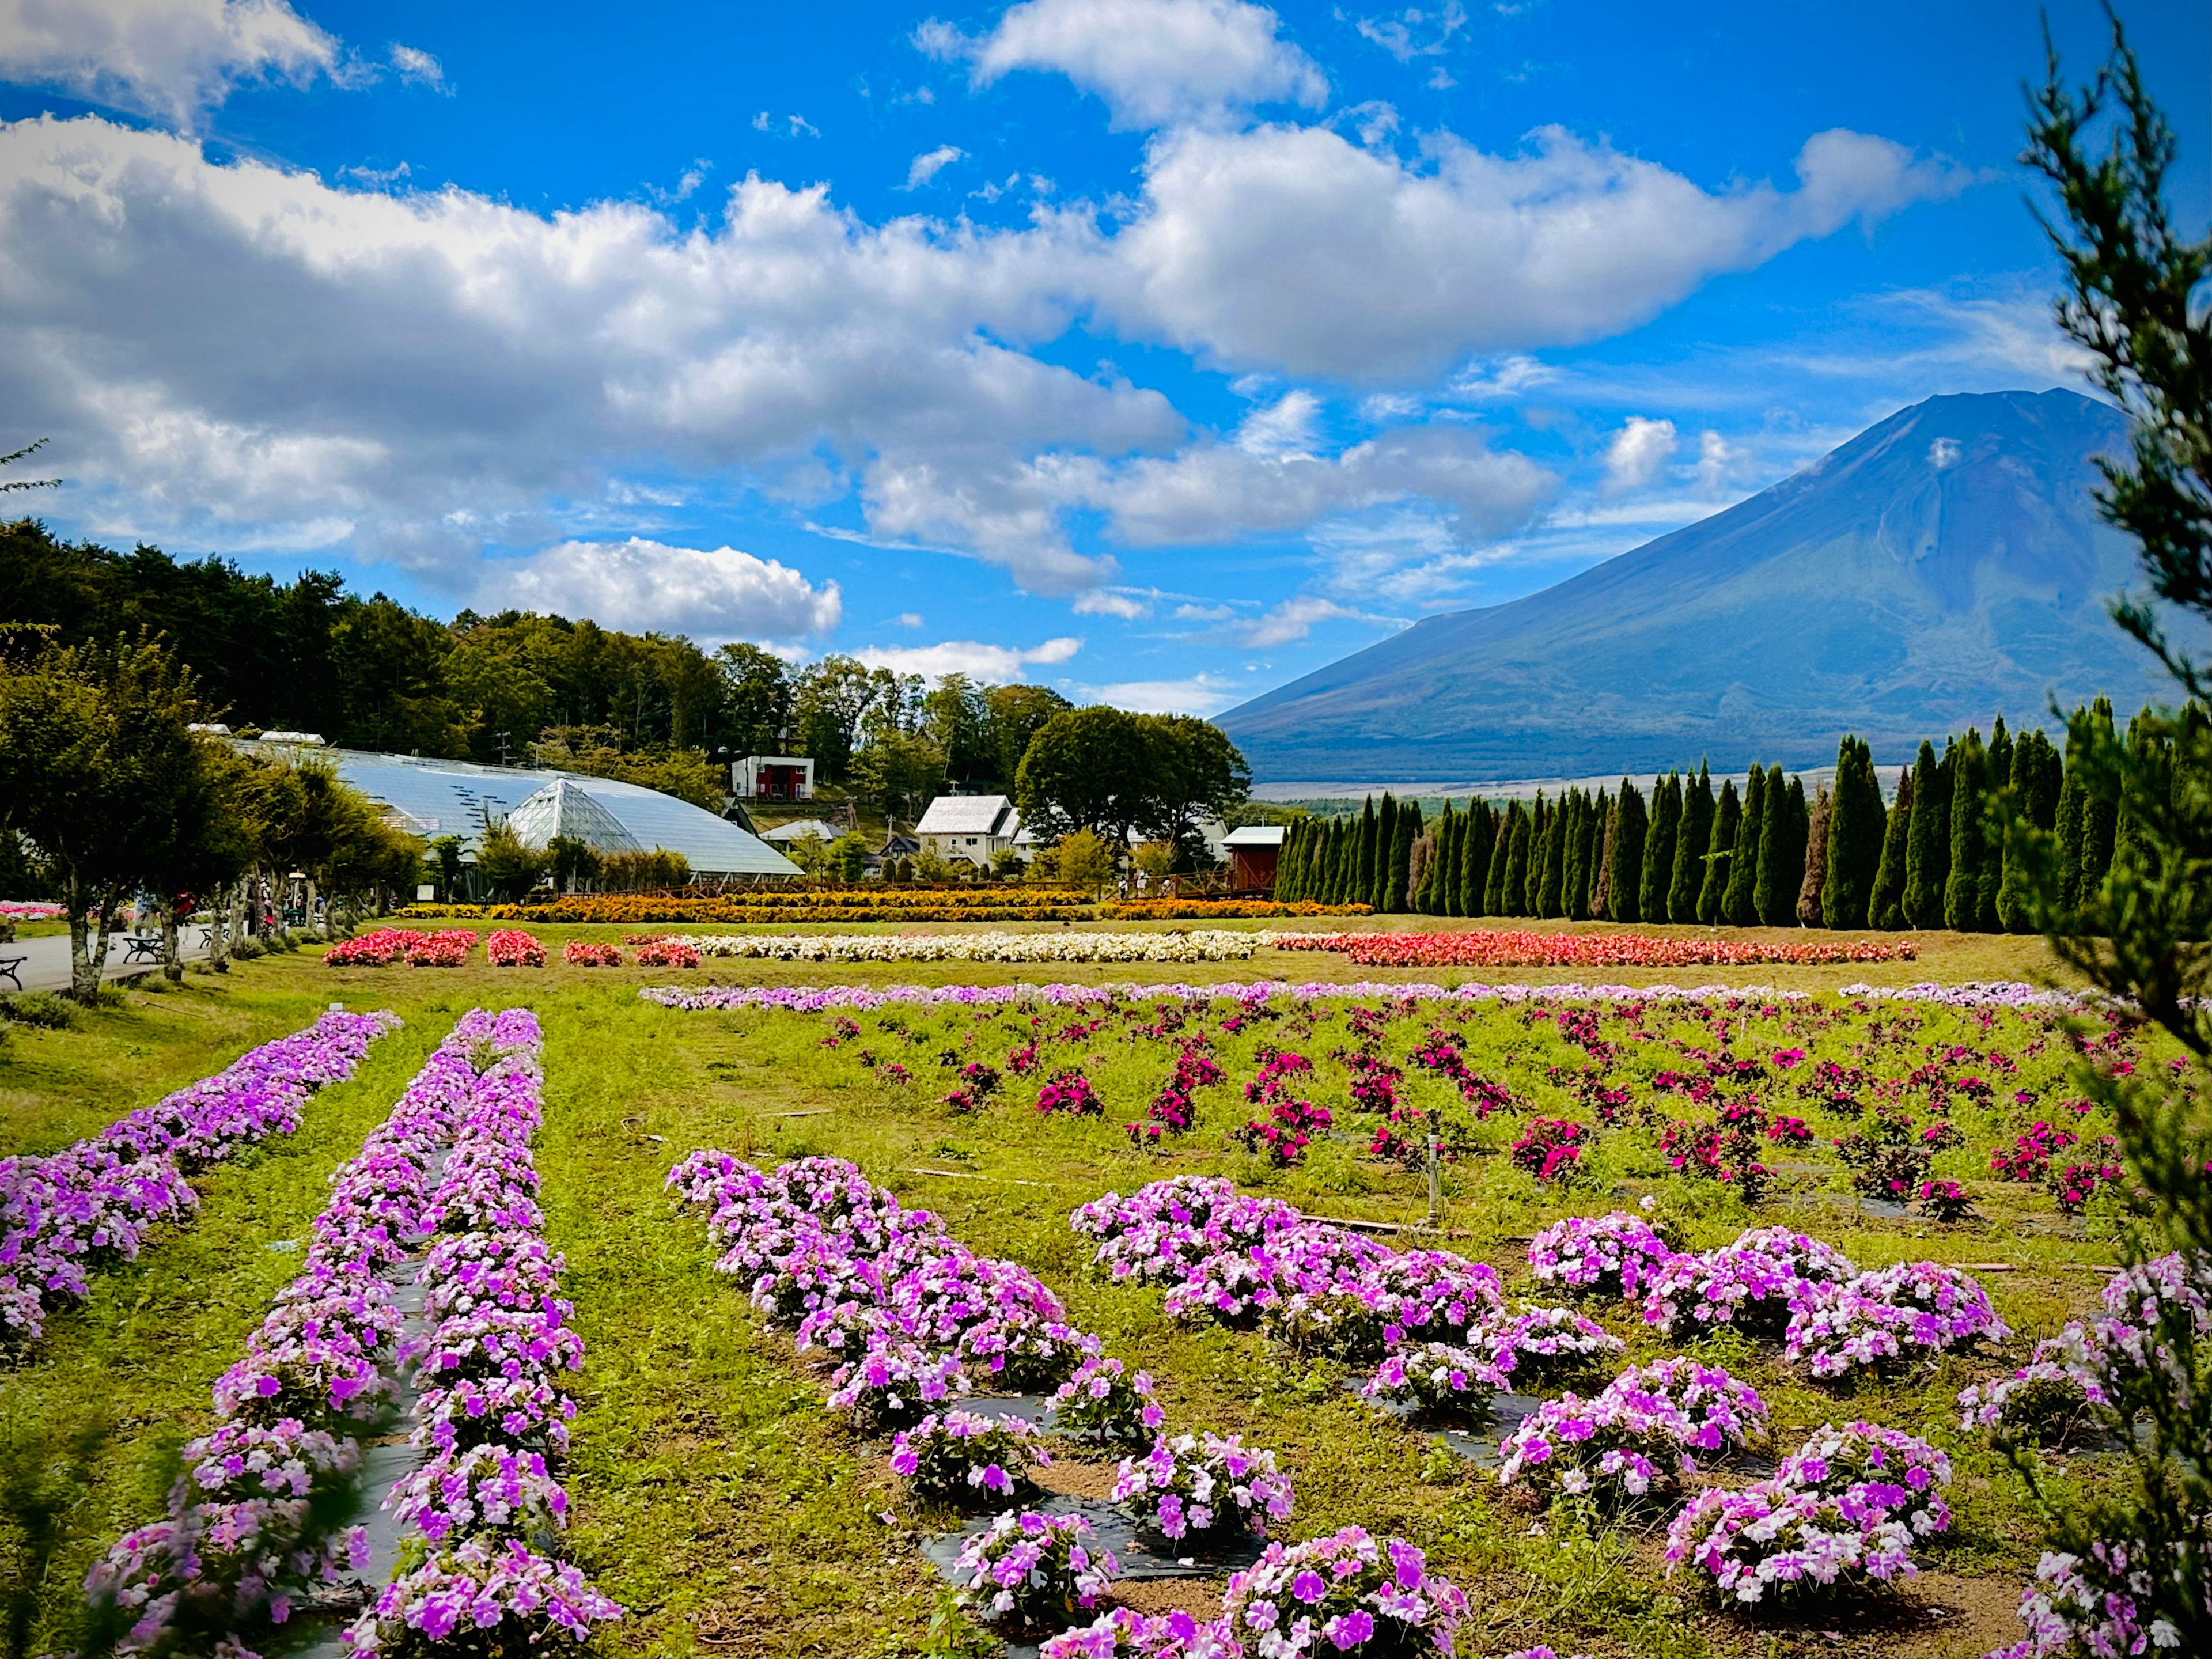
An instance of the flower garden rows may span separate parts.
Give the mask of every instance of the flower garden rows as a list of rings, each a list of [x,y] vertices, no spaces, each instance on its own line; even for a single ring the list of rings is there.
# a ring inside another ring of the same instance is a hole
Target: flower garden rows
[[[209,1630],[231,1632],[218,1650],[230,1659],[252,1659],[234,1632],[288,1621],[297,1595],[336,1588],[367,1564],[364,1530],[336,1523],[362,1468],[362,1442],[389,1421],[404,1374],[414,1387],[412,1444],[422,1462],[385,1499],[422,1542],[410,1565],[380,1589],[344,1637],[348,1652],[368,1655],[522,1650],[561,1632],[578,1638],[621,1613],[572,1566],[541,1553],[530,1542],[564,1522],[568,1500],[548,1466],[565,1446],[572,1407],[556,1380],[583,1358],[556,1282],[562,1261],[545,1251],[528,1145],[542,1111],[538,1025],[526,1011],[475,1012],[460,1020],[355,1158],[334,1175],[331,1200],[315,1221],[305,1265],[213,1390],[217,1427],[187,1445],[165,1518],[122,1537],[88,1577],[88,1595],[127,1626],[118,1651],[149,1654],[192,1646]],[[416,1276],[425,1291],[423,1315],[410,1332],[391,1278],[428,1245]]]
[[[700,1152],[677,1164],[668,1180],[686,1206],[706,1212],[710,1239],[726,1248],[718,1267],[744,1281],[754,1307],[839,1362],[829,1403],[864,1429],[896,1428],[891,1464],[925,1498],[989,1508],[1021,1497],[1029,1469],[1050,1461],[1036,1428],[1019,1417],[970,1412],[957,1405],[984,1380],[998,1389],[1053,1390],[1054,1422],[1062,1432],[1150,1446],[1121,1460],[1113,1492],[1150,1528],[1188,1549],[1221,1537],[1276,1532],[1292,1513],[1293,1492],[1268,1453],[1211,1433],[1168,1435],[1147,1375],[1102,1355],[1098,1340],[1068,1325],[1057,1298],[1024,1267],[967,1251],[927,1212],[907,1210],[842,1160],[808,1158],[765,1173],[722,1152]],[[1121,1608],[1046,1641],[1046,1659],[1106,1653],[1194,1659],[1250,1652],[1274,1656],[1450,1653],[1466,1599],[1409,1544],[1351,1528],[1293,1546],[1271,1541],[1255,1565],[1232,1576],[1220,1618],[1203,1621],[1183,1611],[1150,1619]],[[1105,1595],[1119,1566],[1079,1516],[1054,1516],[1012,1504],[966,1541],[954,1571],[963,1600],[986,1622],[1052,1630]]]
[[[1939,1223],[1971,1217],[1981,1173],[2016,1190],[2043,1188],[2063,1212],[2078,1212],[2124,1180],[2112,1143],[2089,1099],[2064,1091],[2078,1061],[2126,1073],[2141,1060],[2132,1026],[2110,1012],[2101,1035],[2077,1036],[2059,1016],[2096,1007],[1985,988],[1979,1000],[1875,996],[1769,998],[1770,994],[1617,994],[1598,1000],[1577,987],[1507,994],[1376,995],[1387,988],[1252,986],[1111,994],[1059,987],[808,991],[726,988],[642,994],[680,1009],[776,1009],[830,1013],[823,1048],[842,1050],[879,1085],[912,1089],[921,1060],[949,1072],[940,1103],[957,1115],[981,1111],[1029,1078],[1038,1112],[1081,1119],[1108,1115],[1108,1090],[1139,1089],[1123,1132],[1141,1146],[1191,1134],[1211,1111],[1202,1101],[1243,1062],[1243,1106],[1216,1130],[1274,1165],[1301,1164],[1331,1139],[1364,1157],[1423,1168],[1433,1135],[1444,1159],[1494,1151],[1541,1185],[1571,1185],[1591,1177],[1671,1174],[1760,1204],[1778,1182],[1846,1184],[1868,1201],[1914,1205]],[[1837,1342],[1870,1340],[1856,1313],[1830,1309]],[[1508,1145],[1483,1125],[1501,1114],[1519,1128]],[[876,1042],[841,1010],[874,1012]]]
[[[328,1012],[308,1029],[251,1050],[222,1072],[188,1086],[53,1155],[0,1158],[0,1350],[38,1337],[48,1310],[88,1296],[88,1273],[101,1261],[135,1260],[149,1230],[161,1221],[184,1219],[199,1202],[189,1177],[266,1137],[295,1133],[307,1097],[324,1085],[349,1078],[374,1040],[399,1023],[389,1013],[356,1014]]]
[[[1692,966],[1825,965],[1913,960],[1917,948],[1910,941],[1850,940],[1802,943],[1620,933],[1547,933],[1489,929],[1439,933],[1280,934],[1270,941],[1283,949],[1336,952],[1364,967],[1530,967],[1672,969]]]
[[[1050,1459],[1030,1423],[959,1406],[982,1384],[1000,1391],[1054,1389],[1052,1424],[1061,1434],[1151,1447],[1122,1458],[1113,1491],[1152,1529],[1188,1547],[1211,1535],[1277,1533],[1293,1510],[1292,1486],[1269,1455],[1215,1435],[1169,1435],[1151,1383],[1066,1323],[1056,1297],[1018,1264],[976,1256],[838,1159],[807,1158],[764,1173],[723,1153],[697,1152],[676,1165],[668,1184],[698,1211],[757,1310],[837,1363],[829,1403],[863,1430],[896,1429],[891,1464],[926,1498],[1003,1510],[962,1549],[955,1579],[977,1615],[1007,1626],[1048,1627],[1107,1595],[1118,1565],[1079,1518],[1020,1508],[1027,1470]],[[1303,1352],[1376,1365],[1362,1394],[1429,1422],[1484,1422],[1496,1395],[1589,1376],[1622,1351],[1620,1340],[1576,1309],[1509,1303],[1489,1267],[1442,1250],[1395,1251],[1212,1177],[1180,1177],[1081,1206],[1070,1218],[1110,1279],[1162,1285],[1173,1317],[1259,1331]],[[1764,1480],[1692,1489],[1690,1479],[1766,1440],[1766,1408],[1753,1389],[1686,1354],[1621,1371],[1591,1396],[1556,1391],[1504,1437],[1497,1480],[1527,1501],[1581,1493],[1617,1510],[1668,1502],[1668,1571],[1695,1572],[1716,1596],[1745,1605],[1911,1577],[1915,1547],[1948,1528],[1949,1459],[1923,1440],[1862,1421],[1821,1427]],[[1723,1326],[1785,1341],[1784,1358],[1822,1378],[2006,1333],[1972,1280],[1932,1264],[1863,1274],[1829,1245],[1778,1229],[1757,1230],[1702,1255],[1679,1252],[1640,1217],[1562,1221],[1530,1247],[1535,1281],[1584,1301],[1639,1303],[1646,1322],[1692,1338]],[[1218,1618],[1112,1611],[1045,1641],[1047,1657],[1450,1653],[1467,1601],[1411,1545],[1352,1528],[1293,1546],[1273,1540],[1255,1566],[1232,1575]],[[2024,1659],[2130,1631],[2128,1610],[2070,1603],[2069,1562],[2051,1557],[2021,1609],[2033,1634],[2008,1654]],[[2161,1301],[2182,1300],[2203,1321],[2205,1278],[2171,1261],[2108,1291],[2109,1318],[2077,1343],[2119,1364]],[[2014,1384],[1961,1396],[1969,1428],[1994,1424]],[[1805,1333],[1831,1337],[1839,1309],[1886,1337],[1818,1349]]]

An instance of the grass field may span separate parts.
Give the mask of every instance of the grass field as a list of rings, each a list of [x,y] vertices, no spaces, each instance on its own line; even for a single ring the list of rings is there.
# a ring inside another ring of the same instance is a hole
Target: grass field
[[[546,1119],[538,1149],[550,1243],[568,1255],[567,1287],[589,1351],[568,1481],[577,1508],[568,1549],[630,1616],[599,1644],[607,1653],[859,1654],[995,1650],[945,1607],[916,1543],[945,1518],[915,1508],[888,1470],[884,1442],[858,1440],[823,1408],[823,1385],[718,1274],[696,1221],[673,1217],[661,1181],[676,1157],[712,1145],[763,1164],[811,1152],[849,1157],[906,1201],[937,1210],[964,1243],[1042,1273],[1079,1324],[1154,1375],[1172,1421],[1237,1432],[1273,1449],[1298,1484],[1297,1537],[1352,1522],[1415,1539],[1476,1603],[1467,1651],[1497,1654],[1534,1642],[1602,1655],[1977,1655],[2018,1634],[2010,1610],[2038,1549],[2012,1474],[1954,1424],[1952,1397],[1995,1363],[1960,1358],[1838,1395],[1732,1338],[1704,1346],[1767,1396],[1784,1450],[1819,1422],[1856,1415],[1934,1437],[1958,1462],[1957,1525],[1911,1589],[1806,1617],[1754,1624],[1661,1577],[1656,1544],[1667,1516],[1622,1525],[1555,1510],[1547,1522],[1499,1498],[1487,1474],[1350,1396],[1341,1365],[1299,1358],[1257,1335],[1173,1325],[1153,1291],[1096,1282],[1066,1218],[1074,1204],[1173,1172],[1223,1172],[1319,1214],[1402,1223],[1423,1208],[1420,1177],[1329,1144],[1298,1170],[1266,1171],[1220,1136],[1244,1111],[1227,1089],[1189,1139],[1164,1153],[1134,1151],[1117,1127],[1143,1102],[1151,1061],[1103,1048],[1093,1070],[1112,1108],[1104,1121],[1039,1118],[1017,1088],[975,1116],[945,1111],[929,1078],[898,1091],[820,1044],[821,1017],[668,1012],[636,999],[645,982],[865,984],[1468,978],[1359,971],[1334,957],[1264,952],[1254,961],[1162,969],[1123,964],[1019,970],[964,963],[834,968],[738,961],[697,972],[559,966],[559,943],[630,929],[539,928],[556,964],[544,969],[326,969],[312,952],[261,960],[89,1014],[67,1032],[13,1028],[0,1056],[0,1152],[50,1151],[309,1020],[330,1002],[396,1010],[408,1024],[375,1047],[357,1077],[317,1097],[301,1133],[206,1176],[197,1222],[94,1281],[94,1292],[0,1378],[0,1431],[12,1468],[66,1494],[58,1551],[40,1587],[41,1651],[68,1644],[76,1583],[116,1533],[159,1513],[164,1452],[206,1425],[207,1389],[298,1261],[294,1248],[332,1170],[381,1117],[422,1058],[469,1006],[532,1006],[545,1028]],[[1983,1219],[1951,1227],[1864,1215],[1829,1170],[1807,1175],[1760,1212],[1839,1243],[1865,1266],[1921,1257],[1978,1264],[2020,1351],[2094,1299],[2103,1223],[2063,1218],[2039,1193],[2010,1199],[1981,1179]],[[1725,1240],[1752,1218],[1733,1198],[1662,1175],[1632,1152],[1601,1158],[1597,1184],[1568,1194],[1541,1189],[1493,1155],[1511,1126],[1493,1120],[1446,1180],[1451,1245],[1525,1282],[1524,1240],[1547,1221],[1656,1191],[1699,1247]],[[2038,941],[1933,934],[1912,964],[1607,975],[1615,981],[1729,979],[1796,988],[2041,976],[2052,969]],[[1602,1315],[1640,1362],[1679,1350],[1613,1310]],[[952,1015],[914,1018],[914,1028],[954,1042],[969,1023]],[[1534,1039],[1501,1015],[1491,1036],[1499,1057]],[[23,1577],[22,1539],[0,1539],[0,1577]],[[1327,1024],[1300,1044],[1319,1058],[1333,1040]],[[1545,982],[1566,976],[1535,970],[1486,977]],[[1986,1158],[1986,1133],[1957,1157]]]

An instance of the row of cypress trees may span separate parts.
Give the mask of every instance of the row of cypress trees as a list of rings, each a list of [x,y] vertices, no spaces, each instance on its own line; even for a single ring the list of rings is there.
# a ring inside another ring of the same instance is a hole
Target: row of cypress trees
[[[1925,740],[1886,805],[1868,744],[1850,735],[1840,741],[1835,779],[1808,800],[1802,780],[1754,764],[1741,793],[1729,778],[1714,793],[1708,768],[1656,779],[1648,799],[1635,782],[1533,800],[1447,802],[1430,825],[1417,803],[1367,799],[1358,817],[1306,818],[1291,826],[1279,866],[1276,896],[1440,915],[1858,928],[2029,932],[2028,875],[2008,854],[2001,799],[2054,838],[2067,903],[2097,888],[2131,831],[2124,810],[2088,787],[2070,736],[2064,756],[2039,729],[2011,736],[2000,714],[1986,743],[1977,728],[1948,740],[1941,755]],[[2101,697],[2075,720],[2112,728],[2112,706]],[[2130,721],[2130,742],[2142,750],[2154,741],[2142,720]]]

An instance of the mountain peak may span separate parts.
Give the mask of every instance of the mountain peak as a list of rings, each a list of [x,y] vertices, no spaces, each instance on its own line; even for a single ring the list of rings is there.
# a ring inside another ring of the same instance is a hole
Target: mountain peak
[[[1846,730],[1887,756],[2006,708],[2033,720],[2054,696],[2063,706],[2102,691],[2127,706],[2155,692],[2148,658],[2109,621],[2103,602],[2136,576],[2134,544],[2096,517],[2094,455],[2118,451],[2127,427],[2118,410],[2067,390],[1941,395],[1898,411],[1786,479],[1729,508],[1515,602],[1433,617],[1219,717],[1262,779],[1452,781],[1642,771],[1711,759],[1733,769],[1759,760],[1820,764]]]

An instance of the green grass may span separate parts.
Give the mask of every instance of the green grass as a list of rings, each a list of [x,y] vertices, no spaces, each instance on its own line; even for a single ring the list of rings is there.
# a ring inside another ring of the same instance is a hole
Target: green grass
[[[963,1242],[1036,1268],[1110,1351],[1152,1370],[1173,1422],[1240,1431],[1275,1449],[1298,1484],[1298,1536],[1352,1522],[1415,1538],[1476,1602],[1466,1650],[1493,1654],[1535,1641],[1593,1654],[1970,1655],[2012,1635],[1862,1608],[1765,1631],[1711,1609],[1658,1574],[1654,1527],[1533,1516],[1499,1500],[1484,1474],[1347,1396],[1340,1366],[1299,1360],[1257,1336],[1170,1325],[1153,1291],[1097,1284],[1065,1220],[1073,1204],[1173,1171],[1225,1171],[1322,1214],[1406,1221],[1422,1209],[1419,1180],[1329,1145],[1297,1172],[1257,1171],[1218,1139],[1242,1103],[1214,1091],[1200,1133],[1164,1155],[1132,1151],[1115,1127],[1155,1087],[1166,1049],[1095,1042],[1089,1068],[1113,1108],[1106,1122],[1039,1120],[1018,1083],[981,1115],[948,1115],[933,1057],[967,1022],[916,1017],[911,1090],[882,1088],[843,1050],[819,1048],[826,1021],[794,1016],[673,1014],[635,998],[641,982],[975,982],[1379,977],[1328,957],[1268,954],[1200,969],[1012,969],[951,963],[846,968],[724,962],[708,970],[326,969],[310,955],[264,959],[81,1018],[72,1031],[15,1030],[0,1056],[0,1151],[49,1151],[308,1020],[330,1001],[396,1009],[409,1024],[376,1046],[358,1077],[316,1097],[301,1133],[207,1175],[196,1222],[96,1285],[0,1382],[0,1415],[13,1455],[53,1459],[87,1430],[106,1437],[66,1509],[62,1547],[41,1589],[57,1645],[84,1566],[119,1531],[159,1513],[163,1452],[206,1424],[208,1389],[299,1260],[287,1249],[320,1206],[325,1177],[385,1114],[427,1051],[467,1006],[531,1005],[546,1030],[547,1117],[538,1150],[549,1228],[588,1349],[570,1471],[574,1555],[631,1616],[599,1644],[606,1653],[861,1654],[915,1652],[964,1640],[957,1624],[931,1633],[940,1596],[915,1540],[943,1518],[915,1509],[887,1472],[884,1443],[855,1439],[822,1408],[823,1385],[714,1273],[697,1220],[673,1217],[660,1182],[676,1157],[710,1144],[763,1163],[814,1151],[850,1157],[908,1202],[937,1209]],[[2005,1601],[2033,1568],[2034,1535],[2008,1470],[1952,1427],[1949,1401],[1989,1364],[1957,1359],[1842,1397],[1789,1377],[1769,1354],[1714,1345],[1768,1396],[1784,1449],[1823,1419],[1855,1414],[1934,1436],[1959,1460],[1958,1530],[1928,1565]],[[2024,1346],[2094,1298],[2099,1226],[2062,1222],[2039,1197],[2006,1202],[1982,1179],[1988,1221],[1954,1230],[1864,1219],[1823,1178],[1766,1207],[1874,1264],[1918,1256],[2016,1266],[1984,1279]],[[1453,1246],[1520,1275],[1524,1237],[1553,1218],[1615,1202],[1604,1186],[1661,1192],[1700,1245],[1729,1237],[1749,1218],[1734,1200],[1657,1176],[1650,1157],[1607,1147],[1601,1186],[1563,1199],[1484,1155],[1459,1164],[1448,1188]],[[2023,975],[2042,959],[2033,940],[1935,939],[1921,963],[1849,971],[1771,969],[1727,976],[1789,984]],[[1553,1037],[1504,1017],[1477,1024],[1496,1060]],[[1604,1316],[1642,1360],[1674,1351],[1613,1310]],[[1341,1024],[1305,1036],[1255,1033],[1322,1060]],[[1966,1121],[1973,1144],[1948,1159],[1983,1158],[1995,1124]],[[1509,1131],[1499,1119],[1469,1127],[1475,1146],[1495,1152]],[[543,927],[547,944],[634,930]],[[0,1535],[0,1577],[21,1571],[18,1541]],[[1228,1044],[1231,1082],[1249,1073],[1249,1047]],[[997,1064],[1012,1024],[975,1050]]]

